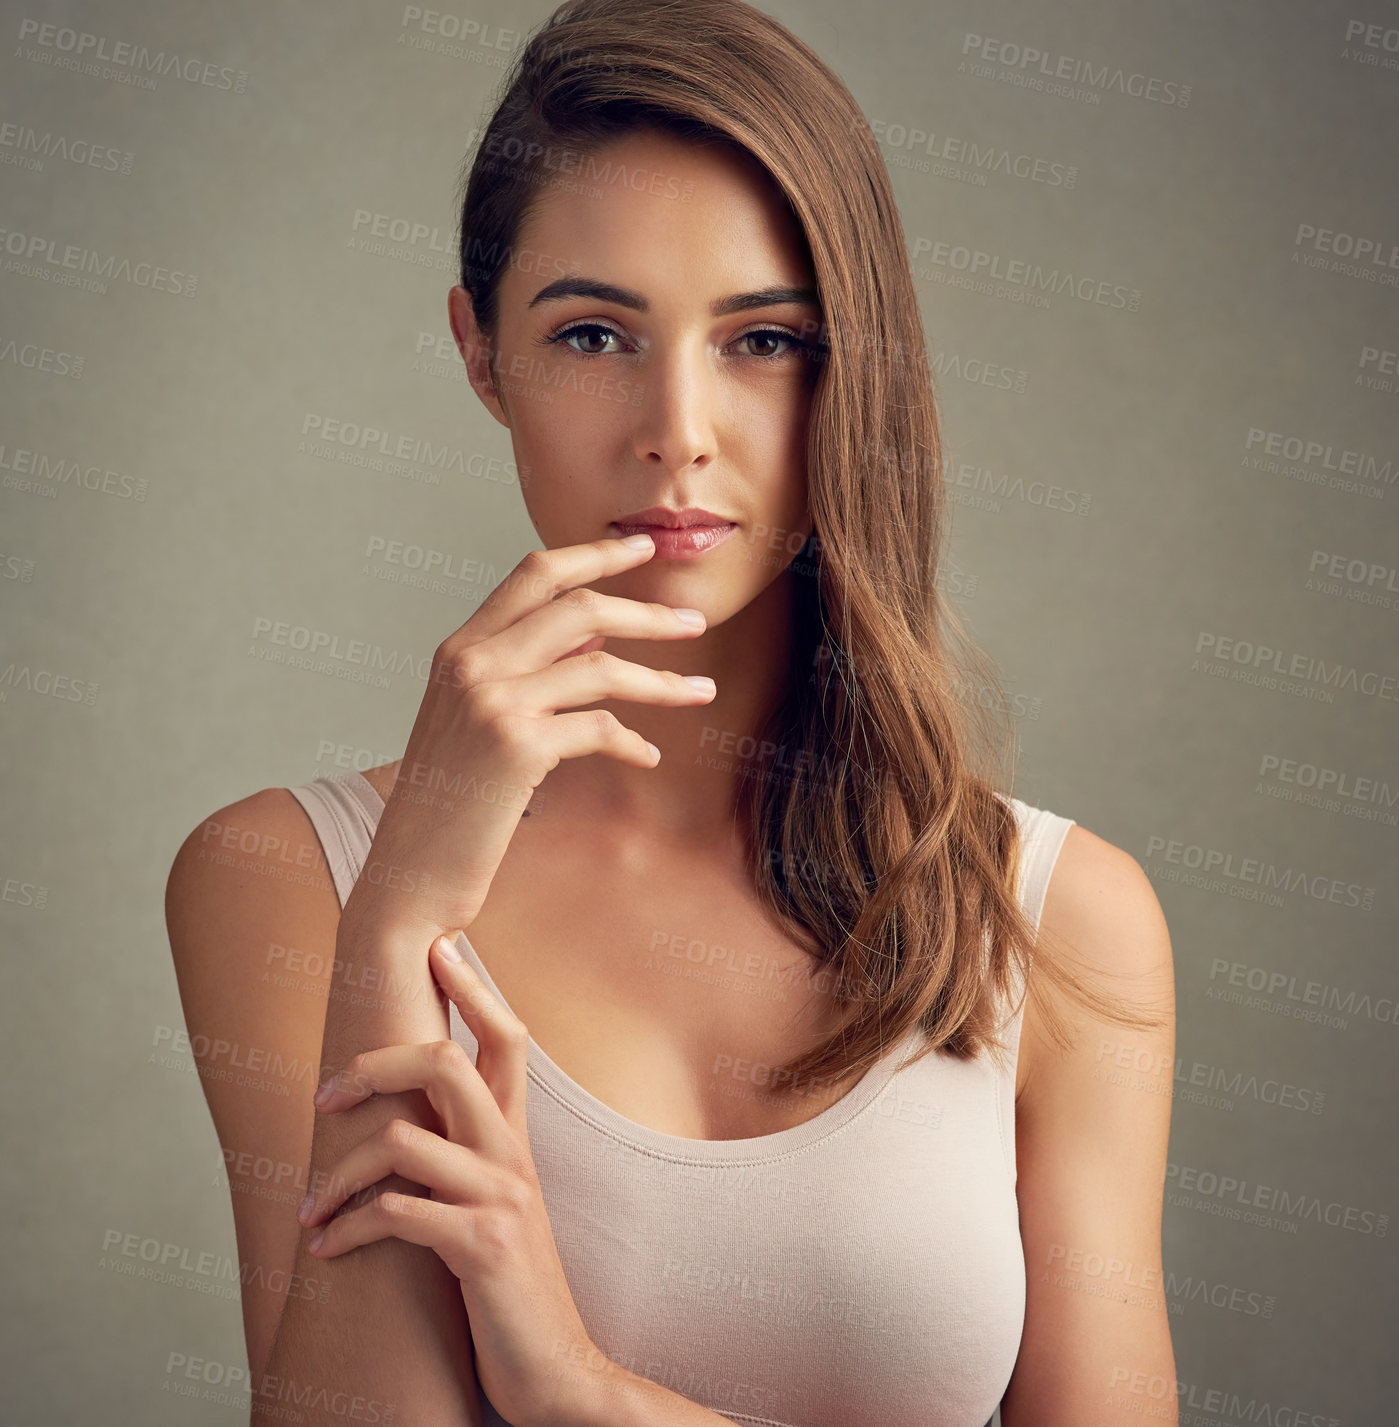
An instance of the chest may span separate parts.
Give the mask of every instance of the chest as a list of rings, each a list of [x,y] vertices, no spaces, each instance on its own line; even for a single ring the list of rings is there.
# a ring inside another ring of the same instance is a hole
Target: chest
[[[892,1427],[982,1427],[1003,1393],[1019,1352],[1026,1286],[1017,1202],[996,1105],[1005,1088],[985,1065],[926,1058],[870,1092],[855,1092],[856,1108],[810,1140],[764,1146],[712,1144],[698,1150],[637,1140],[541,1092],[530,1099],[531,1142],[565,1275],[593,1340],[611,1357],[742,1423],[775,1427],[839,1427],[876,1422]]]
[[[500,992],[550,1059],[583,1088],[627,1118],[664,1133],[696,1139],[735,1139],[772,1133],[808,1120],[841,1097],[851,1082],[793,1096],[773,1091],[769,1075],[825,1035],[838,1021],[828,971],[757,902],[740,862],[617,854],[600,857],[517,834],[467,935]]]
[[[685,1138],[723,1140],[777,1133],[814,1117],[848,1092],[851,1081],[790,1097],[770,1089],[769,1074],[825,1037],[839,1022],[827,967],[760,903],[736,848],[717,853],[640,851],[571,833],[550,832],[543,821],[521,822],[468,936],[501,993],[549,1058],[582,1088],[637,1124]],[[1026,1000],[1016,1071],[1016,1096],[1024,1088],[1040,1048],[1033,998]]]

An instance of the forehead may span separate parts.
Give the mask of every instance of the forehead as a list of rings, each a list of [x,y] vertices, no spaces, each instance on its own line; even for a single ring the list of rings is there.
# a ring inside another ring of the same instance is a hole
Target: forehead
[[[701,305],[730,292],[811,279],[810,261],[803,233],[778,185],[752,155],[725,145],[702,144],[650,130],[625,136],[574,160],[574,172],[542,184],[517,237],[512,264],[502,278],[502,295],[526,304],[551,279],[579,273],[639,290],[660,304],[668,295]]]

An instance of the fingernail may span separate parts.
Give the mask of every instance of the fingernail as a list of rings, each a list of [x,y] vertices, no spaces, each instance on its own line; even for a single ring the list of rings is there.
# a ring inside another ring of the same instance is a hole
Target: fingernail
[[[652,538],[647,534],[637,532],[622,538],[622,544],[635,549],[649,548],[653,543]]]
[[[676,607],[673,612],[685,623],[696,628],[702,627],[707,623],[703,612],[697,609],[681,607]]]
[[[696,676],[684,676],[686,682],[702,692],[713,693],[716,688],[715,682],[711,677],[695,675]]]
[[[309,1242],[308,1246],[310,1251],[315,1252],[320,1246],[324,1239],[324,1230],[316,1234]]]
[[[335,1091],[334,1081],[321,1085],[316,1092],[314,1098],[314,1104],[319,1107],[323,1107],[332,1097]]]
[[[314,1203],[314,1194],[308,1193],[298,1206],[297,1215],[298,1220],[304,1223],[308,1214]]]
[[[454,941],[445,936],[441,936],[436,943],[440,955],[449,962],[460,962],[462,957]]]

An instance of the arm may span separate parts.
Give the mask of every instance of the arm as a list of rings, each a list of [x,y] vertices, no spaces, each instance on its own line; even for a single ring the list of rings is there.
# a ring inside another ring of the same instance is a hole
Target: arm
[[[325,1084],[318,1110],[332,1117],[377,1097],[421,1089],[442,1122],[442,1135],[401,1124],[366,1140],[330,1170],[331,1184],[317,1188],[300,1219],[316,1235],[308,1246],[322,1262],[392,1237],[432,1249],[458,1278],[470,1321],[479,1379],[501,1417],[522,1427],[571,1427],[576,1424],[658,1421],[695,1426],[725,1419],[620,1368],[593,1344],[568,1287],[529,1143],[527,1054],[530,1043],[526,1028],[460,954],[451,937],[435,938],[428,963],[435,982],[459,1009],[478,1045],[474,1061],[452,1040],[382,1047],[358,1053]],[[385,1195],[373,1205],[339,1214],[354,1186],[376,1184],[397,1173],[431,1187],[430,1202],[404,1195]]]
[[[586,1398],[578,1401],[575,1410],[552,1418],[548,1427],[733,1427],[730,1419],[658,1384],[633,1373],[597,1352],[586,1361],[569,1364],[575,1371],[581,1368],[589,1384]]]
[[[1105,1022],[1044,986],[1076,1040],[1067,1053],[1025,1024],[1033,1065],[1016,1111],[1017,1186],[1027,1279],[1026,1319],[1020,1353],[1001,1411],[1003,1427],[1111,1427],[1144,1420],[1173,1427],[1177,1420],[1175,1366],[1163,1286],[1161,1224],[1174,1065],[1174,977],[1168,929],[1150,881],[1131,855],[1076,825],[1069,830],[1046,897],[1041,927],[1073,948],[1096,986],[1164,1019],[1164,1026],[1146,1032]]]
[[[337,1413],[331,1400],[341,1392],[393,1408],[393,1422],[478,1427],[480,1410],[465,1311],[454,1276],[431,1252],[393,1239],[332,1263],[309,1256],[295,1210],[310,1177],[387,1118],[397,1116],[430,1125],[433,1113],[422,1096],[379,1097],[342,1117],[316,1118],[311,1101],[321,1064],[342,1065],[354,1051],[399,1040],[423,1039],[424,1007],[442,1017],[432,1001],[396,1007],[390,997],[332,987],[335,956],[365,960],[366,952],[339,945],[340,910],[319,843],[303,810],[285,789],[268,789],[221,810],[188,835],[172,866],[166,890],[166,919],[185,1016],[211,1113],[229,1171],[239,1255],[244,1274],[243,1315],[254,1398],[252,1421],[281,1420],[290,1401],[304,1409],[303,1422],[343,1425],[348,1407]],[[260,1090],[226,1077],[215,1042],[229,1042],[259,1052],[269,1067]],[[251,1165],[271,1160],[286,1191],[272,1199]],[[307,869],[315,886],[286,877],[287,869]],[[263,856],[224,850],[241,844],[269,849]],[[287,971],[292,951],[300,953],[297,972]],[[387,1187],[418,1192],[404,1180]]]

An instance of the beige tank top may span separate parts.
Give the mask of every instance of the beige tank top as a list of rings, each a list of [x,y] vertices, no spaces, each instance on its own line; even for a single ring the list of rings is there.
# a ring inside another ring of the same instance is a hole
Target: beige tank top
[[[1002,1071],[987,1057],[968,1063],[935,1052],[903,1069],[900,1041],[838,1101],[799,1126],[759,1137],[713,1141],[673,1136],[639,1125],[609,1108],[566,1075],[531,1038],[528,1048],[527,1112],[533,1153],[561,1260],[578,1310],[594,1344],[621,1365],[747,1427],[985,1427],[1007,1388],[1022,1338],[1026,1284],[1015,1187],[1014,1084],[1023,1000],[1018,994],[1001,1034],[1012,1053]],[[292,787],[322,841],[342,907],[364,863],[384,803],[368,780],[356,774]],[[1049,878],[1072,820],[1011,798],[1022,828],[1020,903],[1037,926]],[[450,1033],[475,1059],[476,1041],[453,1006]],[[464,933],[457,944],[494,994],[500,993]],[[487,1427],[505,1424],[482,1393]]]

